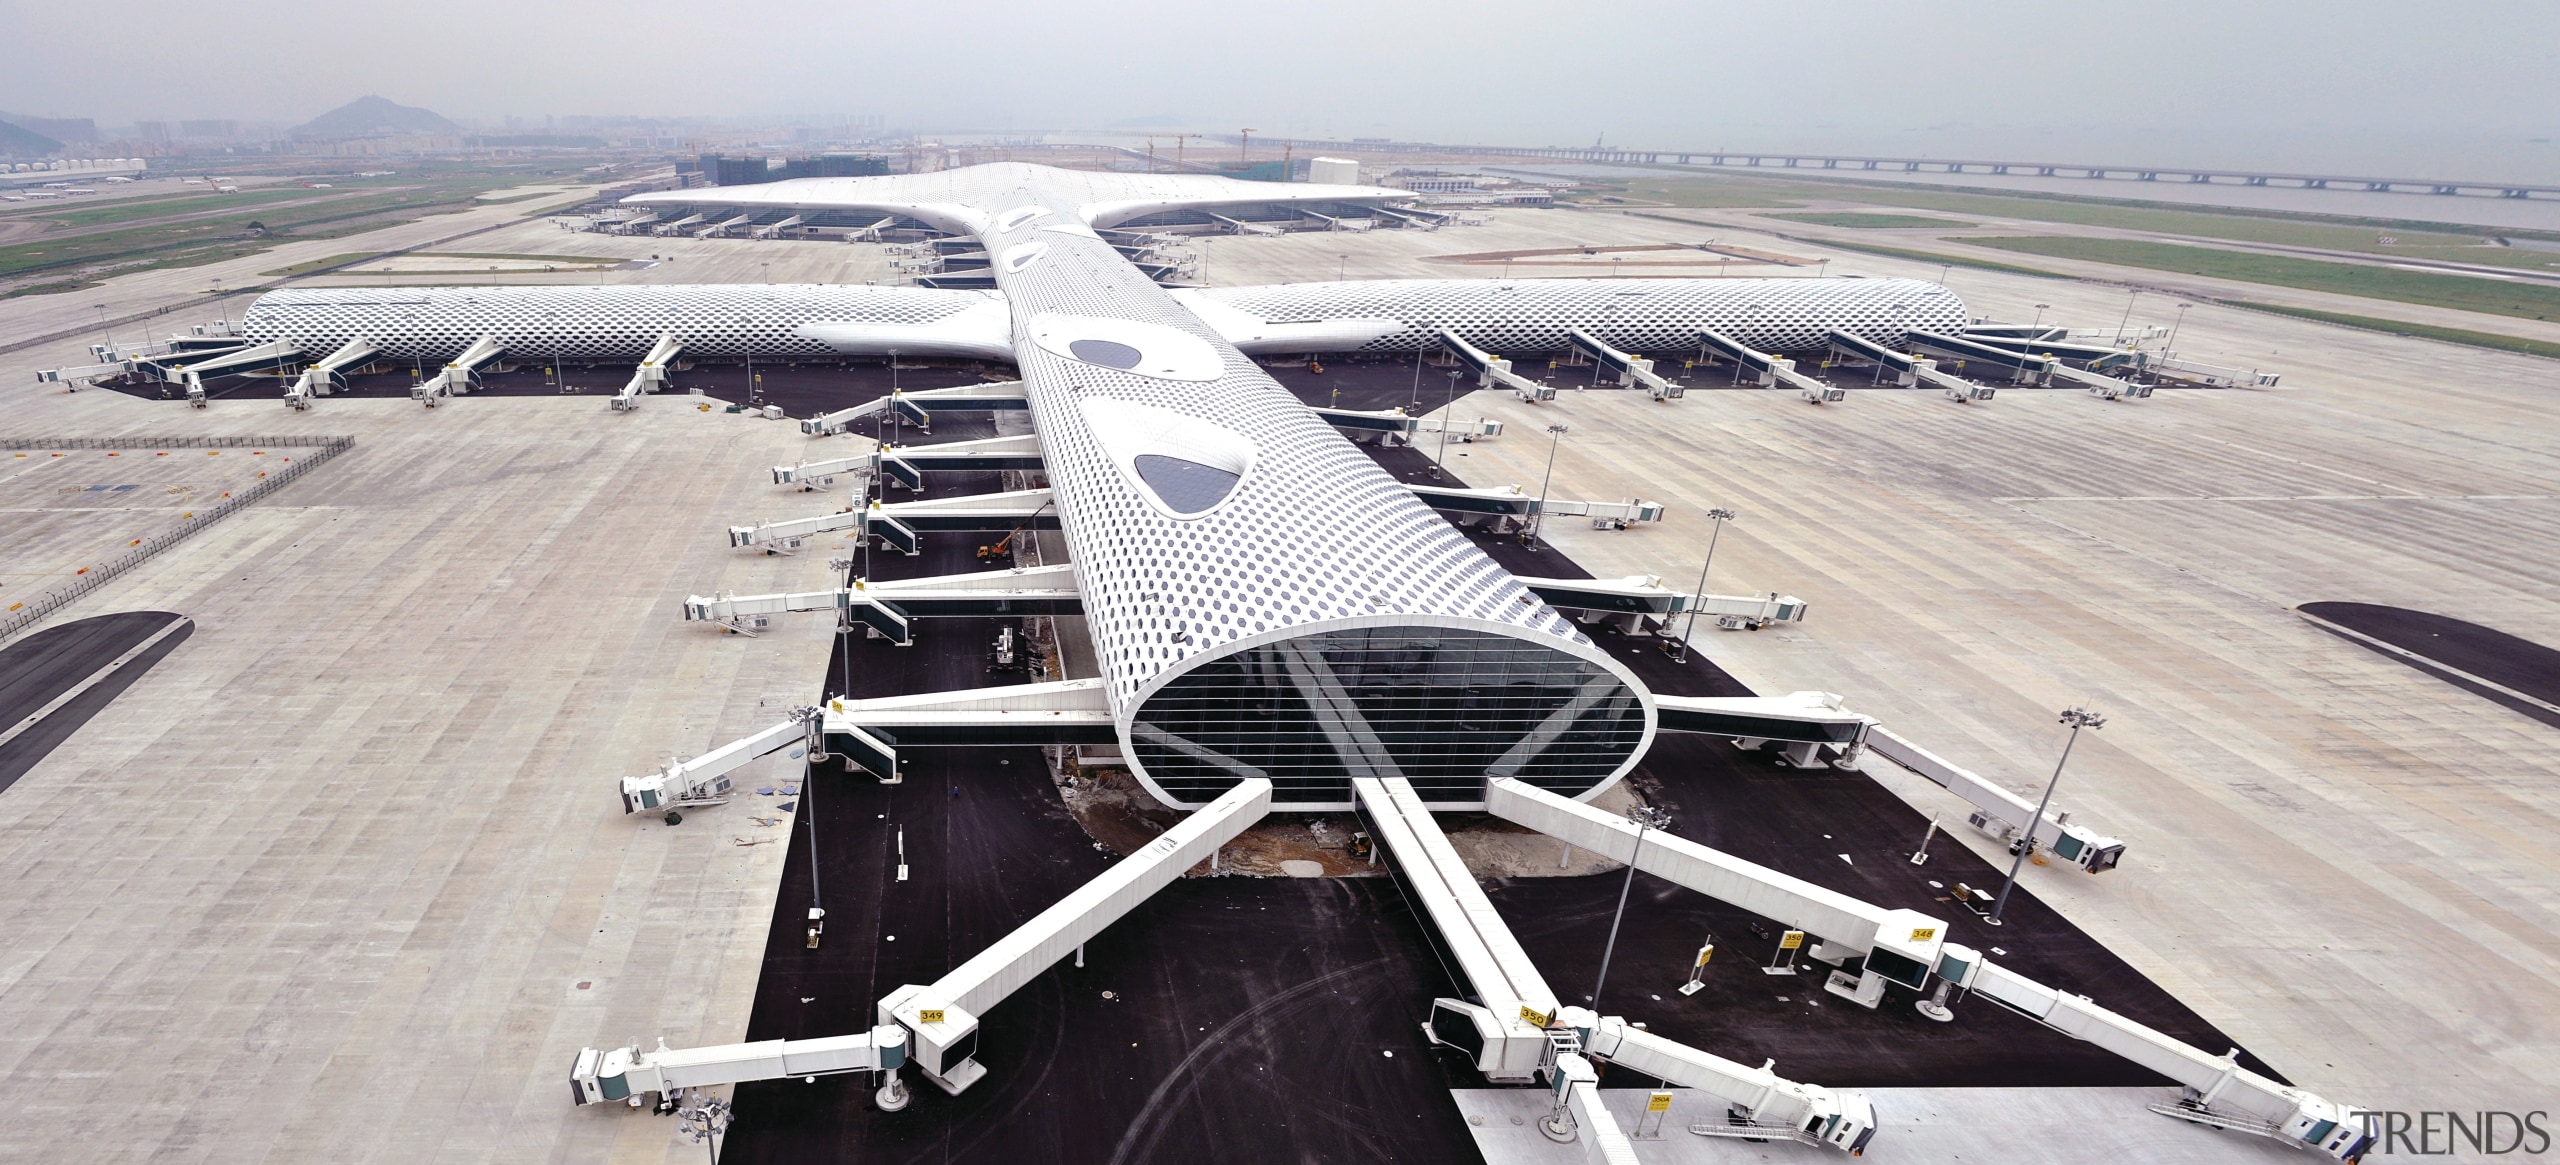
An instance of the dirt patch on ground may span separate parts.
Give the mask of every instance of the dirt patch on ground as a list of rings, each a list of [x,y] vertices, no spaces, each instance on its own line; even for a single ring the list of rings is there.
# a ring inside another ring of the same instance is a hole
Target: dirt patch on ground
[[[1221,849],[1214,872],[1205,861],[1186,876],[1233,875],[1265,877],[1363,877],[1384,875],[1385,865],[1373,863],[1357,845],[1363,827],[1352,813],[1272,813]],[[1063,768],[1053,775],[1065,805],[1101,849],[1122,856],[1133,853],[1179,822],[1186,814],[1163,806],[1125,769],[1113,767]],[[1439,814],[1440,824],[1471,873],[1480,878],[1581,876],[1621,869],[1622,865],[1487,814]],[[1642,791],[1624,780],[1591,802],[1597,807],[1617,814],[1638,803]]]

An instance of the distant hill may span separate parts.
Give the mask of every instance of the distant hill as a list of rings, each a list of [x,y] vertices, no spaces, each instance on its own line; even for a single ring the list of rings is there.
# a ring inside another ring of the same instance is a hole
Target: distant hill
[[[368,95],[324,114],[289,131],[290,136],[298,138],[337,139],[397,134],[458,133],[459,127],[436,113],[422,108],[403,106],[378,96]]]
[[[0,120],[0,157],[45,158],[61,156],[63,143],[5,120]]]

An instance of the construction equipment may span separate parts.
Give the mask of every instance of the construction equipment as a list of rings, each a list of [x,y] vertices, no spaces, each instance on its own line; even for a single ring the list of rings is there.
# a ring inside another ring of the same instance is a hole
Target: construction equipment
[[[758,758],[796,744],[803,746],[813,761],[823,756],[820,713],[816,707],[795,708],[789,719],[690,760],[672,759],[659,771],[645,776],[620,778],[619,792],[625,815],[663,810],[668,825],[681,823],[683,808],[724,803],[731,788],[729,774]]]

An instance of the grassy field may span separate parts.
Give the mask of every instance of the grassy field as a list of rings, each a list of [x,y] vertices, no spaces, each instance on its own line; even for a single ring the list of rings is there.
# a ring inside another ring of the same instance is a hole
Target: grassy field
[[[1805,212],[1765,216],[1780,220],[1818,225],[1857,229],[1956,228],[1976,226],[1974,223],[1935,217],[1865,212]]]
[[[2560,344],[2499,334],[2433,326],[2386,319],[2320,311],[2247,301],[2223,300],[2218,301],[2235,307],[2341,325],[2389,334],[2438,341],[2460,345],[2560,359]]]
[[[2402,256],[2544,270],[2560,265],[2560,255],[2493,244],[2493,236],[2560,241],[2560,233],[2482,228],[2421,221],[2231,209],[2205,210],[2134,200],[2039,194],[1982,194],[1878,182],[1815,182],[1780,176],[1685,177],[1629,182],[1629,193],[1685,206],[1720,207],[1794,206],[1825,201],[2181,235],[2190,237]]]
[[[1820,246],[1952,267],[2003,272],[2045,278],[2070,280],[2072,276],[2021,265],[1959,255],[1915,250],[1903,248],[1831,240],[1799,239],[1793,236],[1783,235],[1779,237]]]
[[[477,193],[507,180],[467,179],[394,189],[356,192],[351,196],[319,197],[198,218],[156,222],[68,237],[43,237],[0,248],[0,278],[55,270],[107,265],[118,271],[197,263],[256,253],[288,241],[333,237],[468,208]],[[266,227],[264,238],[247,237],[252,222]],[[314,192],[296,188],[299,194],[340,195],[337,191]],[[109,272],[83,272],[84,281]]]
[[[2224,250],[2208,247],[2126,240],[2041,236],[1963,238],[1964,243],[2026,254],[2082,260],[2537,320],[2560,318],[2560,286]]]

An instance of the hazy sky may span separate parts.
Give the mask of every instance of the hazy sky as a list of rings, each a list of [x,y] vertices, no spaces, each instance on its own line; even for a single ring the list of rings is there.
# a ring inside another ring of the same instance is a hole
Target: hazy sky
[[[881,114],[897,127],[1039,131],[1142,123],[1187,129],[1511,143],[1798,149],[2276,165],[2525,178],[2560,171],[2560,125],[2560,4],[2537,0],[2405,4],[2160,0],[2145,4],[1934,0],[1797,0],[1749,5],[1655,0],[1478,0],[1469,4],[1347,0],[869,3],[457,0],[387,6],[328,0],[0,1],[16,52],[0,78],[0,110],[97,118],[102,124],[193,117],[299,121],[368,92],[461,118],[590,114],[744,116]]]

